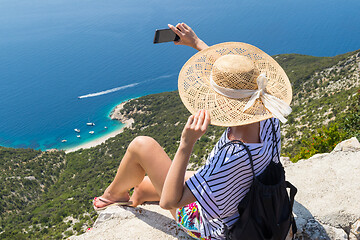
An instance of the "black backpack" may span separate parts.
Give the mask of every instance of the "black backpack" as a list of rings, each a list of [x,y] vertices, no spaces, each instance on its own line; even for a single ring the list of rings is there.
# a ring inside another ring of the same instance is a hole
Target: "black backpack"
[[[250,190],[238,206],[240,217],[231,229],[228,229],[225,223],[225,232],[227,240],[284,240],[288,234],[291,227],[294,235],[297,230],[295,221],[292,212],[294,199],[297,189],[290,183],[285,180],[285,172],[279,158],[278,151],[275,152],[280,162],[276,163],[273,160],[275,156],[274,149],[277,148],[274,125],[271,120],[273,134],[274,146],[272,156],[273,158],[270,163],[260,175],[256,176],[255,175],[252,157],[248,148],[242,141],[233,141],[229,144],[239,144],[243,146],[248,153],[254,178]],[[288,194],[287,188],[290,188],[290,198]]]

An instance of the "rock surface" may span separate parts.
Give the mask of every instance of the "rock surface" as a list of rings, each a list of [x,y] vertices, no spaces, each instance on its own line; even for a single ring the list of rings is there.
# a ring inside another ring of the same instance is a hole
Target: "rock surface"
[[[88,239],[95,240],[122,240],[135,239],[140,240],[157,239],[172,240],[174,239],[189,240],[193,239],[186,234],[175,222],[169,211],[162,209],[157,205],[142,205],[136,208],[126,207],[112,206],[101,212],[92,229],[79,236],[73,236],[68,239],[74,240],[84,240]]]
[[[286,178],[299,189],[295,198],[294,211],[298,228],[297,238],[301,239],[348,239],[352,236],[356,236],[353,229],[350,234],[350,228],[355,229],[355,225],[360,216],[360,184],[356,184],[360,182],[360,145],[356,137],[339,143],[331,153],[317,154],[307,160],[302,160],[296,163],[285,164]]]
[[[294,213],[298,228],[296,239],[306,240],[311,239],[325,240],[329,239],[350,240],[360,239],[360,145],[356,138],[352,138],[337,145],[331,153],[318,154],[307,160],[302,160],[297,163],[291,163],[285,158],[281,159],[284,164],[287,180],[297,187],[298,192],[295,198]],[[69,239],[76,240],[89,239],[93,240],[100,239],[192,239],[177,226],[170,213],[156,205],[144,205],[137,208],[121,207],[111,207],[102,212],[95,223],[93,229],[80,236],[73,236]]]
[[[353,152],[360,151],[360,144],[357,138],[353,137],[353,138],[346,140],[338,144],[337,145],[334,149],[333,152],[340,152],[338,151],[350,152],[348,151]]]

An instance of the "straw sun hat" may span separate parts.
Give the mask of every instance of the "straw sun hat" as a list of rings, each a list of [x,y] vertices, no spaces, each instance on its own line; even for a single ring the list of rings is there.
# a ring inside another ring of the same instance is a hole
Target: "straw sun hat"
[[[292,99],[292,91],[290,82],[286,74],[279,64],[270,56],[261,50],[249,44],[238,42],[228,42],[214,45],[197,53],[189,59],[181,69],[178,80],[178,87],[180,96],[184,104],[189,111],[194,114],[201,109],[205,109],[209,111],[211,118],[211,124],[221,126],[236,126],[248,124],[264,120],[273,117],[279,118],[282,122],[286,122],[285,118],[291,111],[289,105]]]

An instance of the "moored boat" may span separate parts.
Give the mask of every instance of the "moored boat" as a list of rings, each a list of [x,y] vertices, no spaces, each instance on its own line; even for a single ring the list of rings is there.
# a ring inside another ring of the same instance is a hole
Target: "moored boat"
[[[90,134],[94,134],[94,131],[89,131]]]

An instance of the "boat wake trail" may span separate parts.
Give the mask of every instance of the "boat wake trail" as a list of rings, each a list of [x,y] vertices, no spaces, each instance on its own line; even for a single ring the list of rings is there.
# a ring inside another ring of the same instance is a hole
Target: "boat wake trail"
[[[118,87],[103,91],[95,93],[92,93],[84,95],[77,97],[80,99],[85,98],[94,97],[98,96],[103,95],[114,92],[124,89],[136,86],[141,83],[139,82],[140,83],[135,83],[123,86]]]
[[[84,95],[77,97],[80,99],[86,98],[99,96],[114,92],[128,88],[130,88],[139,85],[139,84],[151,81],[163,79],[172,77],[175,74],[171,74],[167,75],[164,75],[154,78],[139,82],[114,88],[107,90],[94,93],[92,93]]]
[[[161,79],[168,78],[172,77],[174,74],[168,74],[170,75],[166,75],[160,76],[149,80],[157,80]]]

